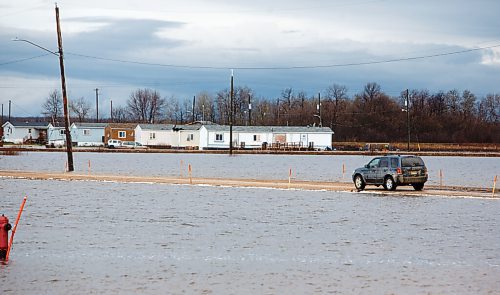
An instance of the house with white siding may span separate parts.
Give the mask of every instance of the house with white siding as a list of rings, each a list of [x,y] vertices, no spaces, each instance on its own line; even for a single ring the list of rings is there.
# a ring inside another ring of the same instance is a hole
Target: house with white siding
[[[169,124],[138,124],[135,128],[135,141],[140,143],[143,145],[153,147],[169,147],[174,145],[177,141],[176,135],[172,132],[175,125]]]
[[[47,133],[47,138],[48,144],[52,146],[59,147],[65,146],[66,139],[65,136],[65,127],[63,126],[55,126],[50,123],[49,122]]]
[[[90,146],[94,147],[99,146],[104,146],[105,129],[108,123],[73,123],[71,126],[71,131],[72,141],[75,146]]]
[[[188,149],[194,149],[199,147],[199,130],[202,125],[200,124],[183,125],[163,124],[138,124],[135,129],[135,140],[143,145],[151,147],[166,147]]]
[[[331,148],[333,139],[333,131],[328,127],[274,126],[233,126],[233,147],[238,148],[256,149],[257,148],[285,148],[296,149],[300,148],[317,149],[324,149]],[[203,125],[200,129],[200,142],[199,149],[229,149],[230,127],[226,125]]]
[[[44,122],[37,122],[15,121],[10,122],[8,121],[2,125],[3,131],[3,141],[12,143],[16,144],[31,143],[37,142],[38,143],[45,143],[47,139],[47,135],[48,123]]]

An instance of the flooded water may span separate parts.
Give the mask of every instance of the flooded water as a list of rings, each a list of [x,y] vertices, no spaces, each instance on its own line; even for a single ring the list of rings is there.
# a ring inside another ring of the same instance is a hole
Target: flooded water
[[[192,166],[193,177],[276,179],[287,179],[291,168],[293,177],[298,180],[339,181],[351,182],[351,175],[353,170],[366,164],[372,157],[368,156],[282,155],[240,155],[234,156],[211,154],[141,154],[119,153],[74,153],[74,163],[75,171],[81,173],[88,173],[90,160],[91,173],[98,174],[116,174],[154,176],[174,176],[187,175],[188,165]],[[492,188],[494,176],[500,174],[500,158],[459,157],[423,157],[429,172],[429,184],[453,185]],[[23,153],[18,156],[0,156],[0,169],[7,170],[50,171],[64,172],[67,157],[65,153],[33,153]],[[346,170],[343,175],[343,166]]]
[[[16,214],[24,194],[29,197],[16,237],[9,266],[0,266],[0,294],[313,294],[335,293],[346,294],[483,294],[500,293],[500,201],[493,199],[388,196],[352,193],[150,184],[131,184],[104,182],[16,180],[0,178],[1,212],[12,218]],[[141,155],[124,155],[126,160],[117,164],[119,173],[168,173],[176,173],[174,167],[163,167],[157,162],[173,155],[158,155],[146,161],[152,170],[136,167],[144,160]],[[213,157],[214,161],[205,164],[195,155],[193,162],[204,173],[210,173],[210,166],[229,174],[224,176],[243,176],[231,163],[245,157]],[[57,170],[53,158],[58,154],[48,154],[49,161],[40,164],[45,170]],[[103,168],[111,163],[107,155],[98,155],[97,167]],[[253,172],[254,177],[276,176],[266,168],[259,173]],[[82,165],[87,155],[77,154],[77,164]],[[312,156],[304,165],[314,168]],[[32,169],[27,166],[12,167],[9,157],[9,168]],[[280,169],[298,160],[292,157]],[[270,157],[255,157],[265,163]],[[177,165],[179,157],[169,161]],[[109,166],[105,173],[114,172]],[[331,158],[321,157],[321,162]],[[138,168],[133,171],[126,166]]]

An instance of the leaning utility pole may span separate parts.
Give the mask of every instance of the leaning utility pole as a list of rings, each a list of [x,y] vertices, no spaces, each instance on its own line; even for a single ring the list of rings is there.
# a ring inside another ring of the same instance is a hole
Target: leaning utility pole
[[[66,87],[64,67],[64,62],[62,42],[62,38],[60,25],[59,18],[59,9],[56,3],[55,10],[56,14],[57,32],[58,40],[59,60],[61,76],[61,81],[63,98],[64,118],[65,125],[66,145],[68,161],[68,172],[74,171],[72,149],[72,145],[70,129],[69,128],[70,124],[68,108],[68,101]]]
[[[96,123],[100,122],[99,121],[99,110],[98,95],[98,90],[100,89],[96,88],[95,87],[96,99]]]

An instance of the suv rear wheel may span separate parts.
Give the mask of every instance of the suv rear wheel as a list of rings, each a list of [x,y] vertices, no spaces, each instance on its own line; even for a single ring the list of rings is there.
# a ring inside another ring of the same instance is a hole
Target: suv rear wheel
[[[417,191],[421,191],[423,189],[424,185],[424,183],[420,183],[416,184],[412,184],[413,188]]]
[[[360,191],[364,189],[365,187],[365,183],[361,175],[359,174],[357,174],[354,179],[354,183],[357,190]]]
[[[396,184],[391,176],[387,176],[384,180],[384,184],[383,185],[386,190],[393,191],[395,190],[397,185]]]

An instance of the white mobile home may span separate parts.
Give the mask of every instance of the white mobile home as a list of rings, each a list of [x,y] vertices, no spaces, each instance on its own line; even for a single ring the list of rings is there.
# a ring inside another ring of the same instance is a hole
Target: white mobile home
[[[104,146],[104,142],[105,128],[109,123],[73,123],[71,126],[71,131],[72,141],[74,145],[79,146]]]
[[[31,143],[35,142],[40,143],[44,143],[47,139],[47,135],[48,123],[44,122],[35,122],[13,121],[11,122],[7,121],[2,125],[3,131],[3,141],[12,143],[16,144]]]
[[[327,127],[308,127],[286,126],[233,126],[233,147],[245,148],[280,147],[323,149],[331,148],[332,144],[333,131]],[[230,127],[226,125],[205,125],[200,128],[200,149],[229,149]]]
[[[152,147],[156,146],[160,146],[165,147],[172,146],[178,141],[172,129],[173,129],[174,125],[170,124],[138,124],[135,129],[135,141],[140,143],[143,145]]]

